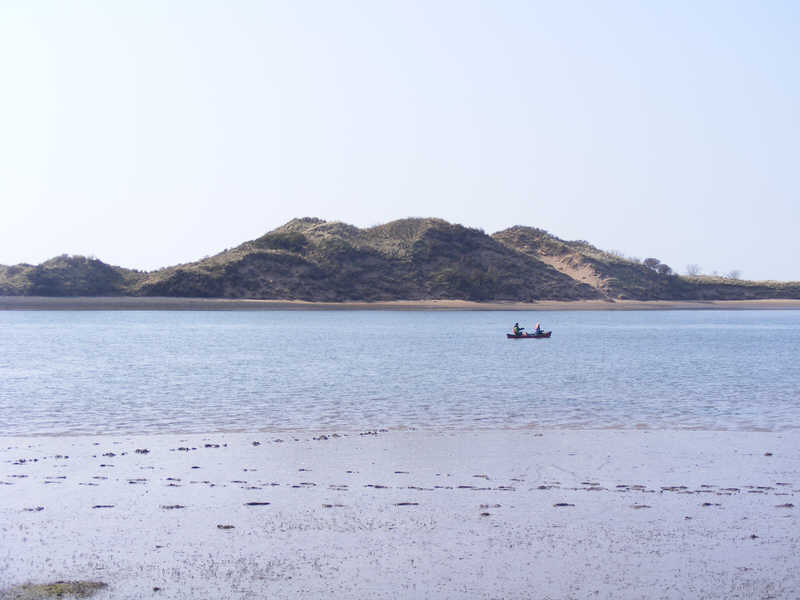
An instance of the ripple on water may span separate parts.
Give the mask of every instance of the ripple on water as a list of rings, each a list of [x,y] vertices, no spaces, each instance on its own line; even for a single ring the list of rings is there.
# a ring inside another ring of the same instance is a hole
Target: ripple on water
[[[0,313],[0,381],[0,430],[9,435],[333,428],[347,430],[380,427],[446,427],[639,428],[782,430],[800,427],[800,367],[794,358],[800,349],[800,311],[699,311],[623,313],[547,312],[548,325],[556,332],[551,340],[508,344],[503,335],[509,314],[486,312],[271,312],[259,313],[86,312]]]

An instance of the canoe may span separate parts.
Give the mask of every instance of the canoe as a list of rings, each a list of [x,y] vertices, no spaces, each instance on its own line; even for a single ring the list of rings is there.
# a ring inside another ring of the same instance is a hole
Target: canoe
[[[552,331],[548,331],[538,334],[531,334],[525,333],[518,335],[508,333],[506,334],[508,339],[518,339],[541,338],[550,338]]]

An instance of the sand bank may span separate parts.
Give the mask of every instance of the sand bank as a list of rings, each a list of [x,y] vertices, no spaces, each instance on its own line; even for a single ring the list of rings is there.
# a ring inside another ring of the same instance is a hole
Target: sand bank
[[[0,438],[0,591],[27,582],[87,580],[108,583],[94,598],[625,598],[794,598],[800,588],[798,506],[800,470],[797,435],[755,432],[579,431],[494,430],[465,432],[255,433],[193,435]]]
[[[135,297],[40,297],[0,296],[0,310],[266,310],[452,310],[533,311],[566,310],[713,310],[800,309],[800,300],[678,301],[589,300],[571,301],[540,301],[529,303],[505,302],[474,302],[458,300],[435,300],[368,302],[309,302],[297,300],[271,300]]]

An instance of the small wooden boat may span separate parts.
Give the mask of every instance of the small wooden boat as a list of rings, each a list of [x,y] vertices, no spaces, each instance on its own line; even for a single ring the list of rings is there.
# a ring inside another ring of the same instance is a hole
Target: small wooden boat
[[[518,339],[541,338],[550,338],[553,331],[547,331],[540,333],[523,333],[516,335],[509,333],[506,334],[508,339]]]

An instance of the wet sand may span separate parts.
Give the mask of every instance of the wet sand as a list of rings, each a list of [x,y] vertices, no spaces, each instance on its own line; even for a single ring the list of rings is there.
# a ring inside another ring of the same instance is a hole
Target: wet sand
[[[0,310],[404,310],[539,311],[562,310],[709,310],[800,309],[800,300],[677,301],[590,300],[570,301],[540,301],[529,303],[507,302],[474,302],[458,300],[434,300],[367,302],[309,302],[297,300],[271,300],[225,299],[145,297],[42,297],[0,296]]]
[[[792,598],[800,588],[798,506],[800,491],[800,444],[796,433],[621,430],[378,431],[350,432],[272,432],[189,435],[0,438],[0,599],[19,584],[83,580],[107,583],[94,598],[588,598]]]

